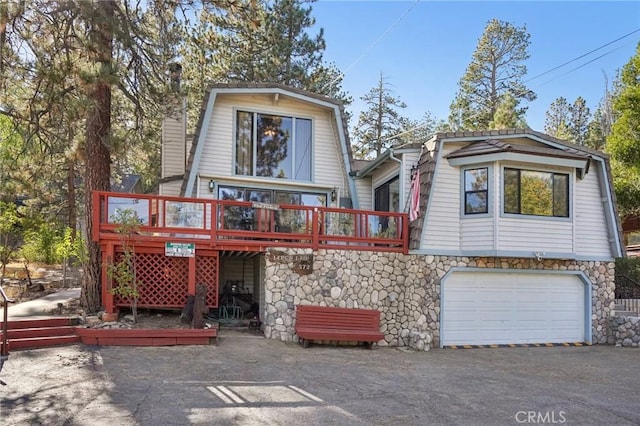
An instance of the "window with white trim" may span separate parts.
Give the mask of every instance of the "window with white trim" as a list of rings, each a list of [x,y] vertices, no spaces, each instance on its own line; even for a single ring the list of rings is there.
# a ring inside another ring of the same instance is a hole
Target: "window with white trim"
[[[504,201],[503,206],[504,213],[525,215],[555,217],[569,217],[570,206],[569,201],[569,174],[510,168],[505,168],[503,180]]]
[[[480,168],[468,169],[464,170],[464,209],[465,215],[481,214],[488,213],[488,206],[489,200],[488,196],[489,174],[487,166]]]
[[[237,111],[236,118],[235,162],[234,173],[238,175],[267,177],[301,181],[312,181],[312,120],[308,119],[242,111]]]

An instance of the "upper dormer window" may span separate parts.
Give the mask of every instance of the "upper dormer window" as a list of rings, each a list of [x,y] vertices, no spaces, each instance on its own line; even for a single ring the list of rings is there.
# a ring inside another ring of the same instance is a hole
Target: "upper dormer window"
[[[482,168],[468,169],[464,171],[464,210],[465,214],[477,214],[488,213],[488,170],[487,166]]]
[[[508,168],[504,168],[504,213],[527,215],[557,217],[569,217],[569,174]]]
[[[312,181],[312,121],[308,119],[250,112],[238,111],[236,121],[235,164],[234,173],[239,175],[267,177],[303,181]]]

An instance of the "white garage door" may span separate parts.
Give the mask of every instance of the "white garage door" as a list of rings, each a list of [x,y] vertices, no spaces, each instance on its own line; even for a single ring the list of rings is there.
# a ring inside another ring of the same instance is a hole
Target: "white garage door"
[[[463,345],[585,342],[585,285],[577,275],[557,274],[478,272],[464,272],[458,271],[451,274],[442,285],[441,336],[442,346]]]

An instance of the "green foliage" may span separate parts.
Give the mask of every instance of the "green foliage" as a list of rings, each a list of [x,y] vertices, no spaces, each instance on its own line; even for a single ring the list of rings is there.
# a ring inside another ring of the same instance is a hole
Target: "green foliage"
[[[494,19],[488,22],[473,54],[472,59],[458,85],[458,92],[450,107],[449,123],[454,130],[484,130],[490,128],[492,124],[500,124],[523,123],[526,107],[521,106],[522,101],[533,101],[537,96],[523,84],[522,78],[528,71],[524,63],[529,57],[528,49],[530,36],[524,27],[518,27],[510,23]],[[495,116],[502,103],[502,109],[498,117]],[[506,98],[509,94],[513,99]]]
[[[135,245],[135,236],[139,232],[140,226],[140,221],[135,211],[131,209],[118,210],[110,219],[112,222],[117,224],[115,232],[120,235],[121,253],[117,261],[112,261],[107,266],[107,275],[117,284],[109,289],[113,295],[118,295],[126,299],[130,300],[134,319],[134,322],[137,321],[137,302],[139,295],[139,283],[136,272]]]
[[[323,62],[323,54],[326,46],[322,29],[314,29],[315,21],[312,15],[311,1],[291,0],[258,1],[252,0],[235,0],[231,9],[210,4],[201,11],[195,23],[187,21],[184,30],[184,42],[180,48],[183,68],[184,86],[188,99],[189,129],[195,125],[204,92],[210,82],[252,82],[279,83],[333,97],[348,103],[351,99],[340,89],[343,75],[334,65]]]
[[[620,275],[625,276],[635,281],[640,283],[640,257],[621,257],[615,259],[615,271],[616,275]]]
[[[5,202],[0,200],[0,266],[2,269],[1,274],[4,275],[4,268],[14,256],[17,249],[20,237],[20,222],[15,204],[11,202]]]
[[[611,158],[615,191],[620,213],[623,215],[640,213],[640,42],[635,54],[623,68],[620,76],[619,89],[613,98],[612,104],[616,119],[612,127],[611,133],[607,139],[606,151],[610,154]]]
[[[586,144],[589,139],[589,134],[591,114],[584,98],[579,97],[571,104],[563,97],[558,97],[550,106],[546,113],[544,132],[557,138],[570,141],[582,145]],[[592,131],[596,131],[595,127],[592,126]],[[595,132],[592,136],[594,138]]]

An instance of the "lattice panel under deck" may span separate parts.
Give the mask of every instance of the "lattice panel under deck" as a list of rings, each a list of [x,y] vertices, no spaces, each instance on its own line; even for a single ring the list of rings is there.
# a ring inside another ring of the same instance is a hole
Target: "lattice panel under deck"
[[[155,253],[142,253],[138,252],[135,257],[136,267],[136,272],[139,284],[138,290],[139,294],[138,307],[145,308],[181,308],[185,305],[188,293],[189,258],[177,257],[168,257],[163,254]],[[213,308],[218,306],[218,258],[217,253],[209,256],[196,256],[196,284],[205,284],[208,288],[206,302],[208,307]],[[115,294],[114,299],[114,306],[129,307],[130,303],[129,299]],[[116,263],[122,259],[122,253],[116,253]]]
[[[218,306],[218,278],[217,274],[218,270],[218,258],[217,254],[212,256],[196,256],[196,284],[205,284],[208,288],[206,302],[208,307],[213,308]]]
[[[151,253],[136,253],[135,259],[137,276],[139,284],[138,290],[139,294],[138,307],[155,307],[182,308],[186,302],[188,287],[188,258],[176,257],[168,257],[163,254]],[[130,306],[129,299],[114,295],[114,304],[118,306]],[[122,254],[116,254],[117,262]]]

